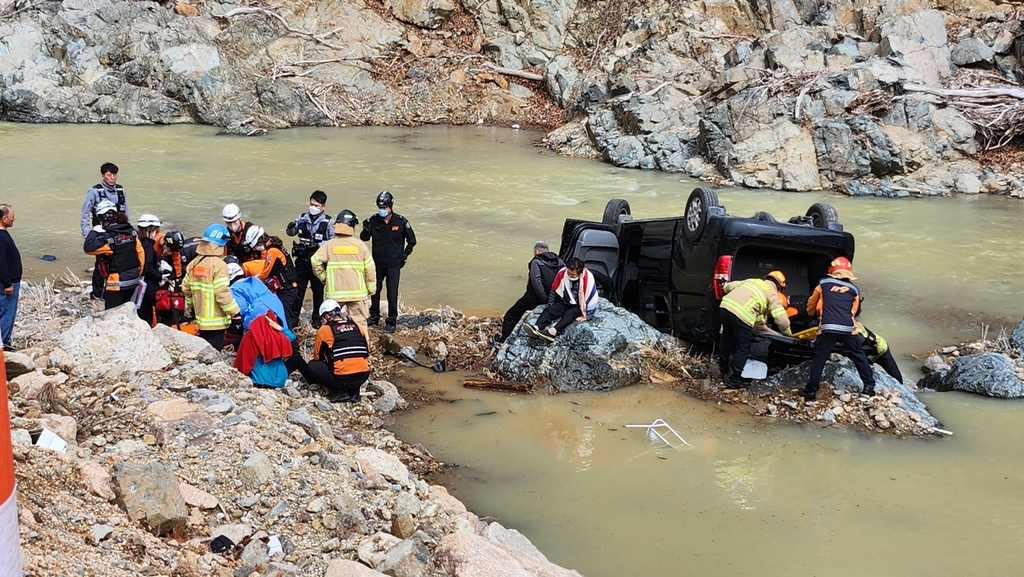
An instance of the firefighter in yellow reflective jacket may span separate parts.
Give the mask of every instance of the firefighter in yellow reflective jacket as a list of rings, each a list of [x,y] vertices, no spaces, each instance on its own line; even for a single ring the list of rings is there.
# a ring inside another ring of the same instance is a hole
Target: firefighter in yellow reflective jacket
[[[786,289],[786,276],[780,271],[772,271],[762,279],[750,279],[728,283],[722,288],[725,294],[720,305],[720,313],[722,329],[719,354],[721,368],[729,368],[727,388],[741,388],[745,386],[741,376],[749,355],[754,325],[759,322],[766,322],[770,315],[782,334],[787,336],[791,334],[789,318],[779,294]],[[730,353],[733,358],[729,365]]]
[[[229,234],[225,225],[213,224],[207,228],[197,249],[197,256],[188,263],[182,286],[187,308],[194,311],[194,317],[199,329],[199,336],[208,342],[217,350],[222,350],[225,330],[231,323],[232,317],[239,315],[241,309],[230,292],[228,266],[223,259]]]
[[[903,377],[885,339],[881,336],[876,334],[858,321],[854,320],[854,324],[857,332],[865,341],[865,343],[874,349],[874,354],[867,354],[867,357],[870,362],[876,364],[888,374],[899,382],[903,384]]]
[[[312,271],[325,286],[324,298],[335,300],[342,306],[347,307],[350,318],[367,333],[368,300],[375,291],[377,282],[375,266],[369,249],[364,242],[354,236],[354,226],[359,222],[353,211],[343,210],[338,215],[334,224],[335,237],[323,243],[311,258]]]

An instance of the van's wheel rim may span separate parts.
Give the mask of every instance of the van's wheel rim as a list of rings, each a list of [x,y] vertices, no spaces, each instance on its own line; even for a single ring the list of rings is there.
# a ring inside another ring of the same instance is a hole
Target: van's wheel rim
[[[695,196],[691,201],[689,209],[687,213],[686,220],[687,227],[691,232],[699,229],[701,223],[702,203],[701,199]]]

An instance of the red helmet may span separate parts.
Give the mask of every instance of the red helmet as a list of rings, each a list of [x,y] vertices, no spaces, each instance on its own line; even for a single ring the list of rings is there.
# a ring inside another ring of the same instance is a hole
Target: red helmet
[[[848,271],[852,273],[852,265],[850,261],[846,257],[840,256],[831,261],[830,265],[828,269],[828,274],[832,274],[834,272],[838,270],[844,270]]]

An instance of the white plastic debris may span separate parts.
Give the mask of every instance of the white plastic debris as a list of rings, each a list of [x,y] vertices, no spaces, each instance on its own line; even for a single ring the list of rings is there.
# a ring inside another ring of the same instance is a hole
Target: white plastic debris
[[[41,448],[53,450],[62,453],[66,452],[67,444],[62,438],[52,431],[46,428],[43,428],[35,445]]]
[[[755,379],[760,380],[766,378],[768,368],[765,362],[749,359],[748,358],[740,378],[749,379]]]
[[[672,448],[677,449],[684,445],[692,448],[692,445],[688,443],[669,425],[662,419],[659,418],[648,425],[641,424],[625,425],[626,428],[646,428],[646,438],[649,440],[659,440]],[[658,429],[665,429],[679,440],[681,444],[672,444]]]
[[[274,535],[268,538],[268,556],[272,558],[275,554],[283,553],[283,548],[278,536]]]

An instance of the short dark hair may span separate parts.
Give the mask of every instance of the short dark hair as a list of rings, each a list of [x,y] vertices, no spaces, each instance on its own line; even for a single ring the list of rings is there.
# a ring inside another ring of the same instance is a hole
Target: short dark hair
[[[101,165],[100,170],[101,175],[109,172],[117,175],[119,170],[116,164],[110,162],[106,162]]]
[[[9,215],[11,208],[10,204],[3,203],[5,204],[0,204],[0,218],[5,218]]]
[[[321,190],[316,190],[311,194],[310,199],[324,205],[327,203],[327,196],[325,192]]]
[[[578,258],[570,258],[566,264],[566,268],[574,272],[581,272],[584,267],[584,263]]]

